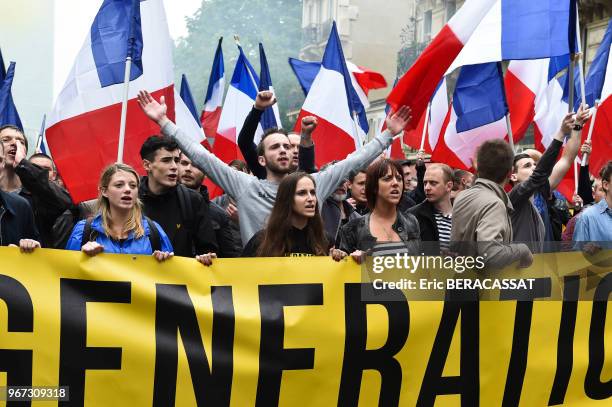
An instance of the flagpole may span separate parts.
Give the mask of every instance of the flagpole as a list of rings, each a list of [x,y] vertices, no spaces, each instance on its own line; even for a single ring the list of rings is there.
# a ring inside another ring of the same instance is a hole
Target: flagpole
[[[576,157],[574,161],[573,162],[574,176],[575,186],[574,191],[574,195],[578,195],[578,177],[579,179],[578,172],[578,164],[577,159]]]
[[[570,66],[568,74],[569,97],[568,100],[568,113],[574,112],[574,102],[575,92],[574,79],[575,63],[576,54],[570,54]]]
[[[420,147],[419,151],[420,151],[424,150],[425,138],[427,133],[429,120],[431,107],[431,101],[430,101],[427,106],[425,120],[421,138]]]
[[[120,130],[118,150],[117,161],[119,163],[123,163],[123,154],[125,137],[125,133],[127,114],[127,108],[129,93],[129,87],[132,59],[129,55],[126,59],[125,71],[124,80],[124,90],[122,104],[121,115]]]
[[[358,124],[358,115],[356,111],[353,111],[353,121],[355,133],[356,140],[358,140],[358,143],[360,147],[363,147],[364,143],[365,144],[361,137],[359,133]]]
[[[584,73],[582,47],[581,38],[578,9],[578,2],[576,2],[576,25],[577,47],[578,53],[577,53],[579,69],[580,82],[581,92],[581,96],[582,104],[586,105],[585,79]]]
[[[507,97],[505,87],[504,78],[506,73],[506,69],[503,66],[502,62],[498,62],[497,65],[503,93],[504,102],[506,106],[507,112],[505,116],[507,130],[508,134],[508,138],[510,146],[515,154],[516,153],[514,140],[510,117],[510,113],[509,109],[507,105]]]
[[[590,124],[588,135],[586,141],[586,142],[590,142],[592,138],[593,131],[595,126],[598,108],[600,103],[600,100],[596,100],[593,109],[593,115]],[[585,152],[582,157],[581,166],[586,166],[587,155]]]

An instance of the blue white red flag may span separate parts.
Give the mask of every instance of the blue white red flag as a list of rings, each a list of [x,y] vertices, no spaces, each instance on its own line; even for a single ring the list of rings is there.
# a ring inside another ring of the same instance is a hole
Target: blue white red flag
[[[263,91],[265,90],[274,92],[268,64],[263,46],[260,42],[259,46],[260,60],[260,78],[259,91]],[[278,128],[282,127],[282,125],[278,108],[278,102],[271,107],[265,109],[260,122],[263,130],[266,130],[274,127]]]
[[[94,198],[98,192],[96,174],[100,174],[103,168],[116,161],[123,94],[123,83],[125,59],[130,49],[135,60],[131,78],[135,78],[129,87],[124,155],[124,162],[143,173],[139,151],[143,141],[151,135],[159,133],[159,127],[148,119],[139,107],[136,98],[138,90],[148,89],[156,99],[165,96],[169,118],[175,120],[175,98],[172,45],[162,0],[149,0],[135,3],[131,0],[105,0],[98,13],[51,113],[46,134],[49,147],[53,153],[55,162],[69,191],[76,202]],[[134,5],[139,6],[141,25],[133,23]],[[142,70],[137,65],[140,58],[142,62]],[[176,98],[182,109],[185,105]],[[140,37],[142,45],[138,45]]]
[[[302,117],[311,115],[318,117],[318,125],[312,136],[315,142],[316,165],[320,167],[326,163],[338,159],[342,159],[357,148],[361,147],[367,133],[368,125],[365,115],[365,107],[354,87],[346,64],[336,26],[334,21],[323,57],[321,67],[312,85],[304,103],[296,124],[296,131],[300,130]]]
[[[223,95],[225,87],[225,76],[222,47],[222,37],[220,37],[214,58],[204,103],[204,108],[200,117],[200,121],[207,139],[209,143],[213,143],[216,136],[222,109],[223,101]]]
[[[237,136],[240,132],[246,117],[252,108],[259,88],[259,79],[255,71],[245,55],[241,46],[238,46],[239,54],[221,113],[213,149],[214,154],[223,161],[227,163],[235,159],[242,159],[242,155],[239,150],[237,143]],[[254,139],[257,139],[263,132],[260,125]]]
[[[484,64],[472,65],[462,67],[453,96],[450,119],[443,136],[438,141],[432,155],[432,161],[444,162],[456,168],[469,169],[473,167],[473,161],[477,147],[485,141],[492,139],[504,139],[507,135],[507,131],[505,117],[508,112],[503,85],[503,81],[501,69],[498,63],[488,63]]]
[[[512,0],[467,0],[464,4],[442,29],[399,82],[389,96],[387,101],[394,107],[404,105],[411,106],[413,117],[421,117],[442,76],[458,67],[505,60],[534,59],[570,54],[569,44],[570,28],[576,22],[570,22],[570,10],[574,0],[552,1]]]

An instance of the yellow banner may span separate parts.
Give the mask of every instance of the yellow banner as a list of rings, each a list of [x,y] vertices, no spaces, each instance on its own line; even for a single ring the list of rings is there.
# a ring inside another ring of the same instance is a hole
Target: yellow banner
[[[78,252],[39,250],[29,256],[11,248],[0,248],[0,386],[62,386],[68,389],[70,401],[58,405],[117,406],[418,406],[548,406],[610,406],[612,394],[612,322],[607,312],[612,281],[611,273],[601,275],[593,289],[600,301],[499,301],[461,302],[407,301],[401,290],[390,290],[379,301],[376,294],[362,296],[372,284],[361,284],[362,271],[352,260],[336,263],[327,258],[224,259],[207,268],[191,259],[175,258],[159,265],[152,257],[102,254],[91,259]],[[567,253],[565,259],[587,268],[589,262],[579,253]],[[534,264],[534,269],[548,260],[544,255]],[[51,405],[48,401],[32,401],[32,405]],[[0,405],[27,405],[0,401]]]

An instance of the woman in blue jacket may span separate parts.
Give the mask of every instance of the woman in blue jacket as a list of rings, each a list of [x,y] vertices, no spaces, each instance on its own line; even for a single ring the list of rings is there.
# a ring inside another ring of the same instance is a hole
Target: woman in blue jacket
[[[122,164],[113,164],[105,169],[99,182],[98,213],[94,218],[80,221],[76,224],[68,241],[66,249],[71,250],[80,250],[90,256],[94,256],[102,252],[112,253],[153,255],[158,261],[163,261],[173,256],[173,248],[166,234],[158,224],[142,214],[142,205],[138,198],[139,178],[137,173],[132,167]]]

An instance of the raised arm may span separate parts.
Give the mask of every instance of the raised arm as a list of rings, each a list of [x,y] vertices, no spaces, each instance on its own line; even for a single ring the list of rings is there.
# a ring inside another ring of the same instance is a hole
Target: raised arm
[[[244,158],[250,170],[258,179],[266,179],[266,169],[259,164],[257,157],[256,145],[254,143],[255,134],[262,116],[266,108],[273,106],[276,102],[276,99],[271,91],[260,91],[257,95],[254,105],[251,111],[247,116],[238,137],[237,143]]]
[[[321,203],[333,193],[342,180],[346,179],[353,170],[365,167],[380,155],[391,143],[394,136],[402,133],[404,128],[411,119],[410,109],[404,105],[396,112],[390,112],[386,119],[387,129],[367,144],[349,155],[343,160],[331,166],[324,171],[314,175],[317,182],[317,195]]]
[[[314,116],[304,116],[301,121],[301,127],[298,170],[310,173],[316,172],[315,161],[315,155],[314,144],[312,138],[312,134],[317,125],[317,118]]]
[[[572,128],[571,135],[566,144],[562,155],[558,162],[554,166],[551,174],[549,178],[549,183],[552,191],[557,188],[557,187],[563,179],[566,173],[571,169],[580,147],[581,141],[582,128],[584,124],[589,118],[590,112],[587,105],[582,105],[575,116],[574,124]]]
[[[564,134],[570,134],[574,122],[573,113],[566,115],[558,132],[538,162],[530,177],[517,185],[509,192],[509,197],[513,205],[518,205],[522,202],[526,202],[537,191],[546,184],[554,168],[556,160],[563,145]]]
[[[586,154],[586,164],[580,167],[578,186],[578,194],[582,199],[584,205],[589,205],[594,202],[592,186],[590,179],[588,160],[591,152],[591,141],[586,141],[581,148],[581,155]]]
[[[235,171],[213,154],[207,151],[204,147],[188,136],[169,119],[166,114],[167,109],[163,95],[158,103],[147,91],[140,91],[138,97],[138,103],[145,114],[153,121],[159,125],[163,134],[175,140],[178,144],[181,150],[194,164],[197,167],[208,175],[210,179],[226,191],[230,196],[237,197],[244,191],[246,185],[252,181],[251,176],[239,171]]]

